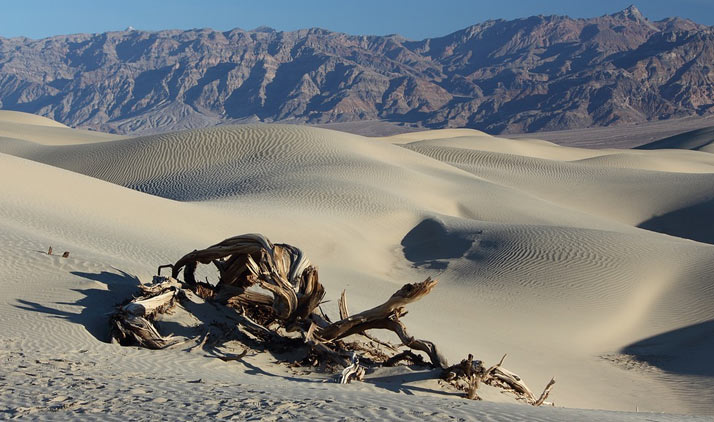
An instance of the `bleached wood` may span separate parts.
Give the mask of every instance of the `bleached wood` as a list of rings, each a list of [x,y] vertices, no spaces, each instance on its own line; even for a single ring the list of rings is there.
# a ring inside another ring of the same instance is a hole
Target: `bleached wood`
[[[538,399],[533,405],[535,406],[539,406],[548,403],[544,400],[546,400],[555,383],[555,378],[552,378],[546,386]]]
[[[338,301],[338,305],[340,317],[343,320],[349,317],[349,313],[346,300],[346,290],[343,290],[339,300]]]
[[[420,283],[405,284],[382,304],[353,315],[349,313],[345,291],[339,296],[338,305],[340,320],[332,323],[319,306],[325,295],[325,289],[319,281],[317,270],[298,248],[285,244],[274,244],[260,234],[248,234],[230,238],[203,250],[195,250],[185,255],[174,264],[159,266],[172,268],[172,277],[155,277],[153,285],[141,285],[142,296],[122,306],[112,318],[114,337],[122,342],[130,342],[152,348],[164,348],[176,342],[170,337],[162,337],[153,325],[154,318],[191,296],[203,298],[224,316],[235,322],[243,339],[264,344],[265,349],[283,352],[288,348],[297,347],[308,351],[303,364],[342,367],[340,382],[364,378],[365,370],[354,351],[359,351],[370,365],[393,365],[402,360],[418,365],[425,363],[421,356],[411,351],[421,351],[428,356],[432,367],[442,368],[441,378],[463,391],[468,399],[479,399],[477,392],[480,381],[514,394],[518,399],[535,406],[552,403],[545,402],[556,380],[551,380],[537,399],[519,376],[502,367],[506,355],[496,364],[487,369],[470,355],[459,364],[449,367],[446,360],[434,343],[411,336],[401,318],[407,313],[406,306],[428,295],[439,282],[428,278]],[[383,329],[394,332],[410,351],[398,353],[395,347],[370,336],[366,330]],[[216,286],[194,280],[197,264],[212,264],[218,269],[220,278]],[[197,347],[209,350],[218,346],[226,332],[207,330]],[[225,360],[240,360],[246,355],[247,348],[240,354],[219,356]],[[344,338],[357,334],[359,339],[348,341]],[[184,282],[175,278],[183,270]],[[302,333],[302,337],[294,337],[293,332]],[[259,287],[266,292],[254,291]]]
[[[362,324],[367,324],[378,320],[385,319],[397,314],[401,315],[403,312],[402,308],[408,304],[418,300],[427,294],[438,284],[438,280],[432,280],[430,276],[424,281],[420,283],[406,284],[396,292],[384,303],[375,307],[336,322],[321,330],[319,336],[326,340],[335,340],[355,332],[354,328]]]
[[[349,383],[354,379],[360,380],[364,375],[364,370],[360,367],[359,363],[359,359],[353,351],[351,358],[351,364],[342,371],[341,376],[340,383],[345,384]]]

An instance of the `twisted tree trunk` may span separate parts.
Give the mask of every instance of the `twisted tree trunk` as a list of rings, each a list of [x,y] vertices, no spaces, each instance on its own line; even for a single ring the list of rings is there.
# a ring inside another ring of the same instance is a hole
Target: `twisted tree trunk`
[[[236,338],[253,338],[269,350],[283,350],[288,347],[305,349],[304,365],[345,366],[340,382],[363,379],[367,367],[392,366],[404,361],[423,366],[424,360],[414,351],[426,353],[432,367],[442,369],[440,377],[465,393],[469,399],[478,399],[477,390],[480,382],[500,388],[515,395],[517,399],[536,406],[544,404],[555,382],[551,380],[540,396],[536,397],[519,376],[503,368],[501,362],[487,369],[471,356],[451,367],[433,342],[411,337],[401,319],[407,312],[406,306],[428,295],[439,282],[430,278],[418,283],[405,284],[382,304],[353,315],[349,314],[344,290],[338,302],[340,320],[331,323],[318,307],[325,295],[325,289],[319,281],[317,270],[298,248],[284,244],[274,244],[261,234],[248,234],[233,237],[202,250],[195,250],[182,257],[174,264],[159,266],[171,268],[171,278],[156,276],[154,285],[142,287],[142,297],[134,299],[119,308],[112,318],[113,337],[122,344],[135,344],[151,348],[166,348],[176,343],[175,339],[160,334],[152,322],[162,314],[186,301],[189,294],[200,296],[231,317],[237,324],[238,332],[230,331]],[[195,280],[195,272],[198,264],[214,264],[219,272],[219,281],[215,286]],[[369,335],[367,330],[382,329],[394,332],[409,350],[400,352],[396,348]],[[220,333],[208,343],[208,330],[198,345],[204,348],[221,341]],[[247,350],[235,356],[217,356],[227,361],[243,359]],[[345,341],[348,337],[357,335],[366,338],[370,342]],[[184,282],[176,279],[183,269]],[[262,288],[266,293],[256,291],[250,287]],[[357,351],[366,354],[361,361]]]

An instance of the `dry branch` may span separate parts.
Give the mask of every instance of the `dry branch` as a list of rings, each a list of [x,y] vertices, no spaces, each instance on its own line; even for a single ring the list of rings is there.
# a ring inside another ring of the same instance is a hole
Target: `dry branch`
[[[547,402],[545,402],[545,401],[550,393],[551,390],[555,383],[555,378],[552,378],[546,386],[538,399],[535,403],[532,404],[535,406],[539,406]]]
[[[349,317],[349,313],[346,301],[346,290],[343,290],[340,298],[338,302],[339,313],[340,315],[340,319],[343,320]]]
[[[176,263],[158,266],[158,273],[164,268],[171,268],[171,277],[155,277],[154,284],[141,287],[142,295],[120,307],[112,317],[113,337],[122,344],[135,344],[151,348],[164,348],[176,343],[173,338],[161,335],[152,322],[176,306],[182,306],[192,294],[211,304],[219,314],[227,316],[234,326],[215,332],[207,327],[197,347],[207,350],[231,339],[254,344],[250,347],[281,353],[285,351],[301,351],[304,357],[294,364],[321,367],[330,371],[341,367],[340,383],[363,379],[367,368],[396,365],[402,362],[442,369],[440,377],[464,393],[468,399],[478,399],[477,390],[481,382],[514,394],[517,399],[535,406],[545,404],[555,382],[551,380],[537,399],[519,376],[502,367],[504,356],[499,363],[487,369],[471,355],[456,365],[449,366],[434,343],[411,336],[401,318],[407,313],[406,306],[428,295],[439,282],[430,278],[418,283],[405,284],[382,304],[353,315],[349,314],[345,290],[338,300],[339,320],[332,323],[319,306],[325,295],[325,290],[318,277],[318,272],[299,249],[287,244],[274,244],[261,234],[247,234],[230,238],[202,250],[195,250],[181,257]],[[369,335],[366,331],[374,329],[391,330],[409,350],[398,352],[396,348]],[[216,285],[196,281],[195,272],[199,264],[212,264],[218,269],[219,279]],[[240,354],[219,356],[222,360],[241,360],[248,351],[246,346]],[[429,365],[419,353],[423,353],[429,358]],[[183,270],[183,282],[176,279]],[[357,335],[357,340],[347,340],[351,335]]]
[[[428,277],[424,282],[411,284],[406,284],[389,298],[386,302],[378,306],[349,317],[340,320],[321,330],[319,334],[323,339],[330,340],[338,339],[354,333],[361,330],[356,327],[377,321],[381,321],[389,318],[393,316],[401,316],[404,312],[404,307],[408,304],[418,300],[430,292],[439,282]]]
[[[142,286],[142,291],[145,296],[133,300],[122,306],[112,318],[112,336],[122,344],[129,344],[134,343],[144,347],[156,349],[164,348],[174,343],[173,338],[161,336],[151,322],[157,314],[168,312],[176,303],[176,299],[179,291],[176,286],[179,283],[171,279],[165,282],[149,287]]]

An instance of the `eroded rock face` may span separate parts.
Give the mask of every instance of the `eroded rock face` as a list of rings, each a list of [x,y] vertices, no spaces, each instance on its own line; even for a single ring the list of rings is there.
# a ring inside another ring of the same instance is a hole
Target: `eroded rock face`
[[[263,28],[251,31],[236,29],[225,32],[209,30],[143,32],[131,29],[120,32],[58,36],[39,40],[0,38],[0,107],[44,115],[69,125],[114,132],[150,132],[215,125],[222,122],[291,120],[299,122],[320,123],[381,119],[432,127],[472,127],[492,133],[532,131],[608,125],[708,113],[714,103],[714,29],[678,17],[650,23],[634,6],[615,14],[591,19],[543,16],[507,21],[488,21],[439,38],[411,41],[398,36],[354,36],[313,28],[286,33]]]

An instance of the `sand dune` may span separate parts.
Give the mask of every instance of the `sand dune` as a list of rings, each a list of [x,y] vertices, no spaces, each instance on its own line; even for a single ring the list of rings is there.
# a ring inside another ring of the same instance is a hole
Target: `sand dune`
[[[438,386],[420,380],[420,373],[396,375],[414,381],[400,388],[378,373],[365,383],[340,386],[322,383],[319,375],[298,379],[263,355],[249,356],[246,363],[226,363],[195,352],[142,350],[107,344],[106,314],[131,294],[138,281],[148,282],[157,265],[174,261],[184,253],[238,233],[262,232],[272,239],[299,245],[318,266],[330,301],[347,288],[352,309],[369,307],[392,293],[396,285],[434,275],[443,281],[428,298],[413,305],[406,320],[416,335],[442,344],[451,362],[472,352],[489,363],[509,352],[509,365],[537,389],[555,374],[559,380],[552,397],[558,406],[634,411],[711,414],[714,380],[708,358],[714,350],[710,341],[700,340],[714,320],[714,246],[657,231],[708,242],[714,186],[714,155],[701,151],[578,150],[535,140],[506,140],[467,130],[423,132],[373,139],[324,129],[277,125],[232,126],[123,139],[48,126],[39,127],[29,116],[0,115],[0,132],[25,126],[24,136],[0,138],[0,267],[3,271],[0,322],[4,378],[0,378],[0,411],[10,416],[77,417],[96,408],[108,415],[154,410],[186,420],[203,416],[274,417],[281,415],[400,419],[443,419],[448,416],[492,420],[675,420],[676,416],[559,409],[536,409],[509,403],[506,397],[485,390],[484,397],[500,403],[470,402],[440,395]],[[48,246],[72,252],[68,260],[42,253]],[[188,406],[196,393],[205,399]],[[23,382],[35,373],[36,385]],[[659,217],[668,222],[646,226]],[[334,314],[333,301],[324,306]]]
[[[530,193],[539,197],[567,207],[628,224],[636,225],[652,217],[714,198],[714,176],[710,173],[699,173],[687,174],[645,170],[538,159],[510,154],[495,153],[446,147],[430,148],[410,145],[409,148],[494,182]]]
[[[33,144],[54,145],[84,144],[110,140],[123,139],[121,136],[85,130],[72,129],[58,122],[44,117],[26,113],[4,110],[0,110],[0,139],[3,145],[9,143],[23,143],[20,141],[28,141]]]
[[[0,122],[2,122],[4,126],[8,125],[15,125],[19,124],[29,126],[42,126],[60,128],[67,128],[67,126],[54,120],[38,115],[14,111],[8,110],[0,110]],[[6,126],[2,128],[5,130]]]

